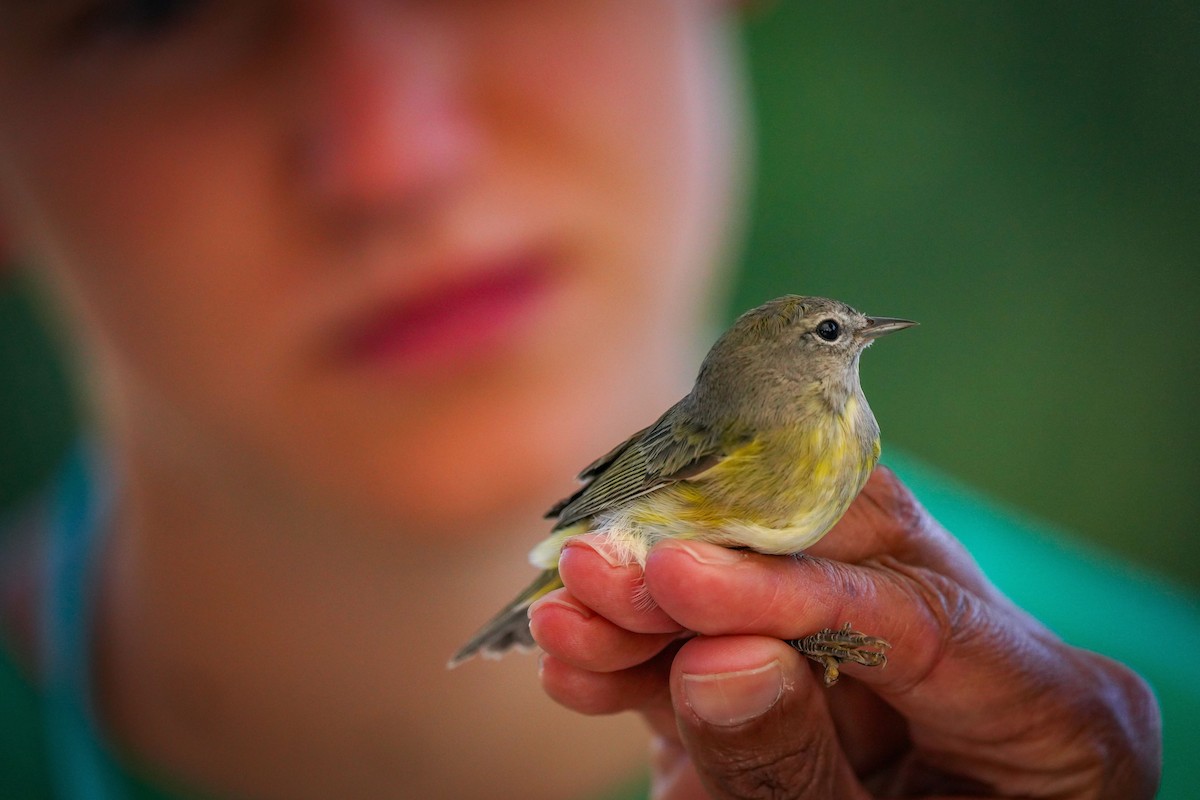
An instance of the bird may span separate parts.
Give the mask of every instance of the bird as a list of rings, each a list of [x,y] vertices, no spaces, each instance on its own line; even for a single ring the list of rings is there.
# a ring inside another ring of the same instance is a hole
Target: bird
[[[546,512],[555,521],[549,535],[532,549],[528,560],[542,572],[453,655],[447,666],[453,667],[474,656],[497,657],[513,649],[533,649],[527,610],[534,601],[563,585],[556,565],[566,540],[582,533],[602,534],[623,563],[643,565],[653,543],[669,538],[700,541],[776,555],[799,553],[822,538],[844,514],[878,463],[881,451],[879,428],[860,385],[859,355],[879,337],[916,325],[912,320],[864,315],[838,299],[786,294],[743,313],[715,342],[703,360],[692,390],[653,422],[586,466],[578,476],[583,486]],[[824,630],[787,643],[823,666],[827,686],[837,681],[839,664],[848,660],[872,667],[886,664],[888,641],[853,630],[849,624]]]

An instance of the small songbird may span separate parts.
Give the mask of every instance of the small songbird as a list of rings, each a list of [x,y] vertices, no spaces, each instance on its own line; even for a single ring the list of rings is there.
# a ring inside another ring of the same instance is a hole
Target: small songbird
[[[603,534],[628,563],[643,565],[653,543],[666,538],[696,540],[772,554],[794,554],[814,544],[841,518],[874,469],[880,454],[879,428],[859,384],[859,357],[876,338],[917,324],[909,320],[866,316],[840,301],[789,294],[742,314],[707,353],[692,391],[655,421],[586,467],[578,477],[585,485],[547,512],[556,522],[549,536],[531,550],[530,561],[544,571],[486,625],[448,663],[452,667],[478,653],[494,658],[513,648],[533,647],[526,610],[536,599],[563,585],[556,566],[566,539],[586,532]],[[854,631],[848,624],[788,643],[824,666],[827,685],[837,680],[839,663],[848,660],[876,667],[886,662],[886,641]]]

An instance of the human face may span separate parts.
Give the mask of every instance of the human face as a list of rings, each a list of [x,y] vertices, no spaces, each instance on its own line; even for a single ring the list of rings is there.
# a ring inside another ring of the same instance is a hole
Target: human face
[[[0,214],[28,260],[39,266],[95,374],[101,413],[121,445],[162,466],[222,480],[229,491],[302,508],[311,503],[369,510],[417,529],[446,534],[545,495],[596,451],[650,419],[684,387],[726,225],[733,166],[732,95],[723,9],[708,0],[452,0],[446,1],[302,0],[0,0]]]

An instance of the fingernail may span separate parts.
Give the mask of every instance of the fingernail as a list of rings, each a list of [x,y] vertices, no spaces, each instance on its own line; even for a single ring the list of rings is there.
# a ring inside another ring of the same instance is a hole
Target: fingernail
[[[591,618],[595,615],[590,609],[567,600],[555,594],[551,594],[537,600],[530,605],[526,613],[531,617],[536,610],[547,605],[553,605],[568,609],[580,615],[587,620]]]
[[[739,725],[762,715],[776,704],[783,693],[783,677],[779,660],[774,660],[763,666],[749,670],[703,675],[693,675],[685,673],[682,677],[684,693],[687,704],[699,718],[712,725],[725,727]]]
[[[676,541],[672,546],[677,546],[699,563],[707,565],[726,565],[736,563],[742,560],[744,556],[742,552],[715,545],[708,545]]]
[[[564,547],[572,547],[587,548],[593,551],[612,567],[621,567],[629,565],[629,560],[621,558],[618,552],[606,544],[603,539],[597,538],[585,540],[578,540],[570,537],[565,543]]]

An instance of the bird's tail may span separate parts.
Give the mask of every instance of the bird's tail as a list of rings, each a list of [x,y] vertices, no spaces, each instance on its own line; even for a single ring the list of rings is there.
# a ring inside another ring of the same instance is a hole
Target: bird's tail
[[[514,648],[525,650],[535,647],[529,628],[527,609],[534,601],[553,590],[563,586],[557,567],[545,570],[521,593],[475,634],[448,662],[448,668],[452,668],[478,654],[486,658],[497,658]]]

